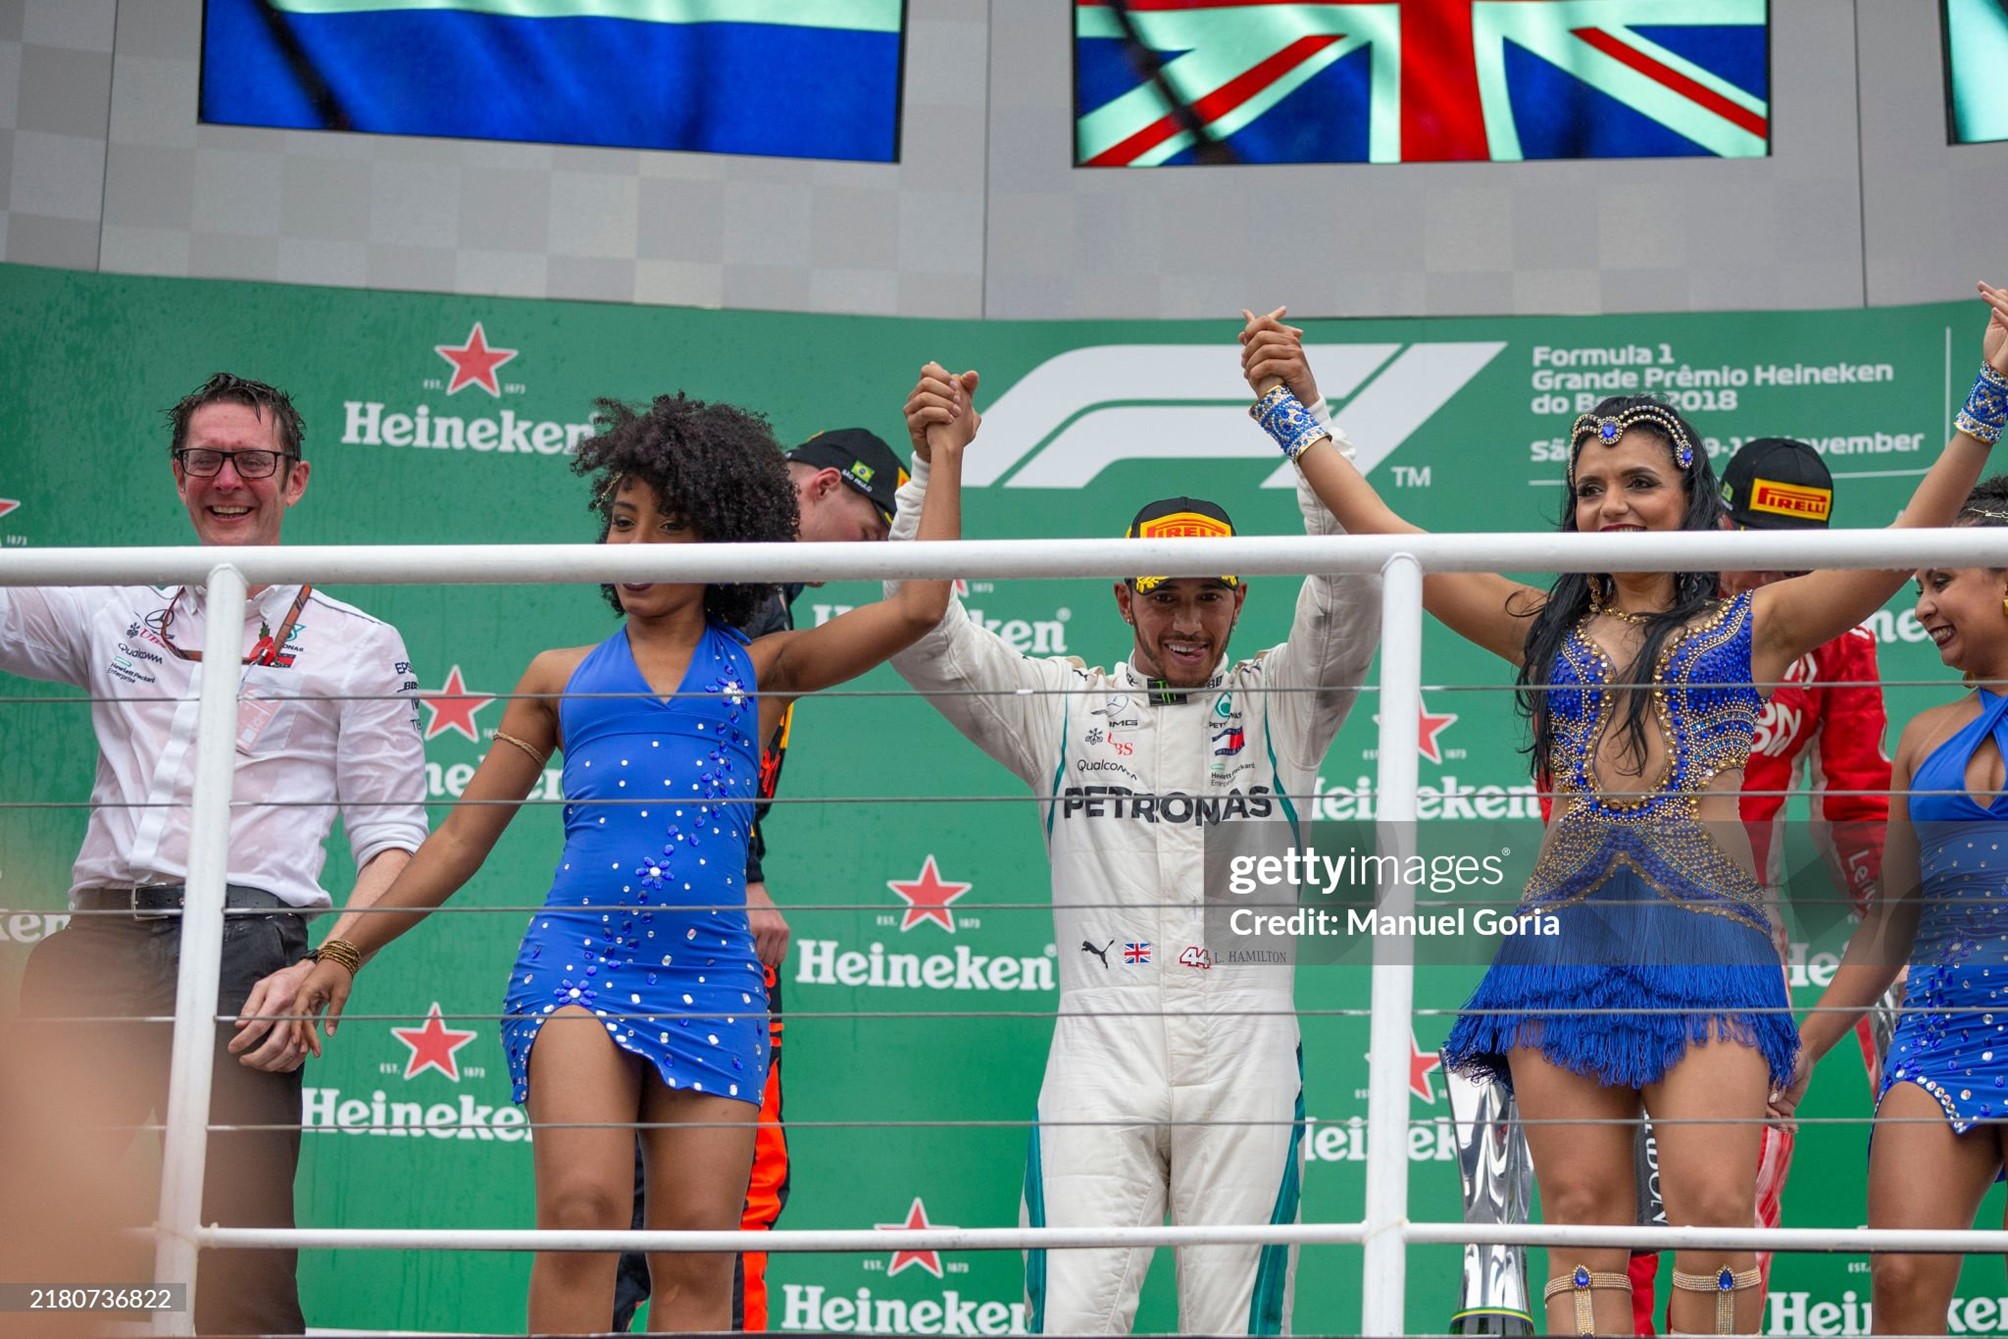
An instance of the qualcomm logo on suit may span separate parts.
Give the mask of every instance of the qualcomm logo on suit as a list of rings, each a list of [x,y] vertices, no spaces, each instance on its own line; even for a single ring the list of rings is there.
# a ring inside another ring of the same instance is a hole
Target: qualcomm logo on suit
[[[1112,464],[1131,459],[1274,459],[1274,448],[1246,420],[1248,393],[1230,343],[1095,345],[1061,352],[1040,363],[998,397],[985,414],[984,449],[967,462],[964,483],[971,487],[1082,489]],[[527,388],[497,374],[522,351],[490,344],[478,320],[459,344],[440,343],[431,350],[452,372],[423,379],[423,389],[442,393],[448,404],[397,406],[370,400],[345,400],[342,444],[518,454],[567,455],[593,430],[590,423],[535,420],[505,408],[493,417],[461,410],[451,399],[470,388],[496,400]],[[1306,346],[1324,394],[1343,414],[1363,470],[1371,470],[1478,375],[1507,345],[1499,341],[1413,343],[1315,343]],[[1286,462],[1267,475],[1264,487],[1291,487],[1294,473]]]

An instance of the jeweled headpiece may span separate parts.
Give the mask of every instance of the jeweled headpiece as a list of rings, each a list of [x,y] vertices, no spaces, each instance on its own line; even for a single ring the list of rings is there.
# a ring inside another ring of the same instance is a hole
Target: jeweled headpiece
[[[1576,464],[1583,444],[1592,436],[1606,446],[1614,446],[1627,430],[1646,421],[1663,430],[1672,440],[1676,461],[1683,470],[1691,468],[1693,460],[1693,442],[1688,430],[1670,410],[1658,404],[1646,404],[1633,407],[1612,416],[1582,415],[1577,418],[1572,429],[1568,477],[1569,486],[1573,489]]]

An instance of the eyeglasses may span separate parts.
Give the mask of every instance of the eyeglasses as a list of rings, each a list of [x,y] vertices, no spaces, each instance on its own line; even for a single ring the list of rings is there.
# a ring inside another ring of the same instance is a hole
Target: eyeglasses
[[[274,474],[281,460],[298,460],[298,456],[291,453],[259,449],[228,451],[200,447],[175,449],[171,454],[187,474],[197,477],[211,477],[218,474],[226,460],[232,463],[238,475],[246,479],[261,479]]]

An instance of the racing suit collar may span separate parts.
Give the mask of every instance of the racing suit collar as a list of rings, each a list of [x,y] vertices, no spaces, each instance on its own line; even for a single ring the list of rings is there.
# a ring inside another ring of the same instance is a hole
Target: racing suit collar
[[[1153,705],[1177,705],[1186,703],[1195,694],[1209,694],[1219,690],[1226,678],[1226,659],[1223,655],[1220,663],[1204,685],[1188,687],[1170,685],[1161,679],[1144,675],[1136,667],[1133,660],[1125,660],[1121,666],[1121,676],[1125,684]]]

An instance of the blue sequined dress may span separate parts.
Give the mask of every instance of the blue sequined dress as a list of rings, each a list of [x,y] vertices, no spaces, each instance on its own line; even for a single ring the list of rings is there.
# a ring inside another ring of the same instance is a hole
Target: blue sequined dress
[[[1668,639],[1659,656],[1648,720],[1665,739],[1666,773],[1650,794],[1620,799],[1597,794],[1592,765],[1605,730],[1621,728],[1622,695],[1609,690],[1618,669],[1580,624],[1564,641],[1552,676],[1549,701],[1554,734],[1548,762],[1558,812],[1518,910],[1556,918],[1560,933],[1507,936],[1447,1040],[1441,1058],[1456,1069],[1511,1084],[1507,1053],[1517,1046],[1536,1046],[1551,1063],[1612,1086],[1638,1088],[1660,1081],[1691,1045],[1724,1036],[1763,1052],[1776,1083],[1788,1081],[1799,1044],[1760,886],[1720,845],[1699,817],[1700,793],[1716,774],[1744,766],[1763,701],[1751,685],[1751,614],[1748,594],[1719,603],[1703,620]]]
[[[768,1060],[766,994],[746,915],[743,876],[759,766],[753,668],[742,640],[713,624],[697,645],[676,697],[656,698],[634,660],[625,627],[589,653],[569,679],[561,705],[566,843],[545,907],[531,919],[510,977],[501,1029],[516,1102],[525,1101],[530,1050],[547,1015],[570,1004],[600,1016],[613,1042],[650,1062],[668,1086],[760,1103]]]
[[[1904,1012],[1890,1044],[1877,1103],[1898,1082],[1916,1083],[1938,1102],[1955,1132],[1964,1134],[1979,1122],[2001,1118],[2008,1106],[2008,886],[2008,798],[1981,807],[1967,794],[1966,767],[1974,752],[1990,735],[2008,757],[2008,699],[1982,690],[1980,715],[1926,758],[1913,778],[1909,812],[1919,842],[1922,904],[1907,971]]]

